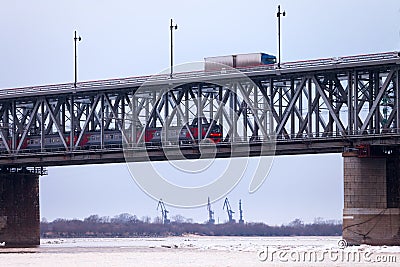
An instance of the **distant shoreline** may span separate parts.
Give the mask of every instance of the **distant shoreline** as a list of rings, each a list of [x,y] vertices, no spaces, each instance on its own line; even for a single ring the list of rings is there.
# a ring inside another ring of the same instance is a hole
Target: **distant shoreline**
[[[243,223],[205,224],[182,222],[172,222],[168,224],[144,222],[139,220],[115,221],[87,220],[75,220],[58,219],[52,222],[41,222],[40,234],[41,238],[155,238],[179,236],[181,237],[190,236],[246,236],[250,237],[255,236],[333,236],[341,236],[342,232],[342,224],[324,221],[315,222],[308,224],[304,224],[301,220],[297,219],[287,225],[276,226],[272,226],[262,223]]]

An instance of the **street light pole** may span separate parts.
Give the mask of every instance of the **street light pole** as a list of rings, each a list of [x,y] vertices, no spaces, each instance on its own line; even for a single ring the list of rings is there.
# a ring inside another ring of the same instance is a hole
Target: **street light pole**
[[[280,5],[278,5],[278,10],[277,14],[278,22],[278,68],[280,68],[281,58],[281,36],[280,38],[281,24],[280,25],[281,14],[284,17],[286,15],[285,11],[281,12],[280,7]]]
[[[75,67],[74,69],[75,71],[74,88],[78,87],[77,86],[77,41],[81,41],[82,39],[79,35],[77,38],[77,31],[75,31],[74,36],[74,49],[75,53],[74,57],[75,61],[74,63]]]
[[[177,30],[178,27],[177,24],[173,25],[173,19],[171,19],[170,22],[170,79],[172,79],[173,75],[173,30]]]

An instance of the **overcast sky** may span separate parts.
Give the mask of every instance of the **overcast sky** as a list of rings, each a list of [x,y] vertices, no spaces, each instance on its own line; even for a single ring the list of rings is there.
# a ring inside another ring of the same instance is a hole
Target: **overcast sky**
[[[64,1],[39,0],[31,1],[2,1],[0,12],[1,39],[0,46],[0,88],[8,88],[69,82],[73,81],[73,33],[76,29],[83,39],[79,44],[79,81],[135,76],[158,73],[169,66],[169,21],[172,17],[179,27],[174,36],[175,63],[202,61],[204,57],[241,53],[262,52],[277,54],[277,27],[276,10],[279,3],[286,12],[286,16],[282,20],[282,61],[290,61],[400,50],[400,2],[396,0],[388,1],[342,1],[241,1],[231,0],[173,1],[72,0]],[[319,216],[328,219],[341,219],[343,203],[342,155],[299,156],[277,157],[269,176],[261,188],[254,194],[247,193],[250,177],[245,177],[241,182],[228,196],[234,209],[237,210],[238,201],[242,198],[245,221],[262,221],[272,224],[287,223],[298,217],[308,222]],[[139,217],[147,215],[153,217],[160,215],[156,208],[157,202],[141,191],[130,176],[127,167],[123,164],[59,167],[49,168],[49,175],[40,178],[40,194],[41,216],[51,220],[58,218],[83,218],[93,214],[112,216],[124,212],[135,214]],[[203,223],[207,218],[206,208],[184,209],[169,207],[171,216],[179,214]],[[213,204],[216,220],[222,222],[227,219],[221,201]]]

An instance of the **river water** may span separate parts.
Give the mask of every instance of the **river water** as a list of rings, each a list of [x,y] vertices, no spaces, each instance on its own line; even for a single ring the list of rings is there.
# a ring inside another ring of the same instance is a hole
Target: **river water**
[[[42,239],[40,247],[34,248],[0,248],[0,266],[130,266],[289,266],[366,266],[398,266],[400,261],[400,247],[396,246],[392,247],[381,246],[375,247],[365,245],[342,248],[338,243],[341,237],[207,237],[190,235],[182,237],[152,238],[88,238]]]

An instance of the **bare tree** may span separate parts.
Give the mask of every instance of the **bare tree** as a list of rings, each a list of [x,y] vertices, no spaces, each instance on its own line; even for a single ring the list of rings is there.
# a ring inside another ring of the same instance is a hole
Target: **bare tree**
[[[141,220],[143,223],[147,223],[147,224],[151,222],[151,217],[147,216],[142,216]]]
[[[186,220],[187,219],[183,216],[178,214],[173,216],[172,215],[172,220],[177,223],[184,223]]]
[[[157,216],[158,217],[154,217],[153,222],[155,224],[162,224],[162,222],[163,222],[161,217]]]

